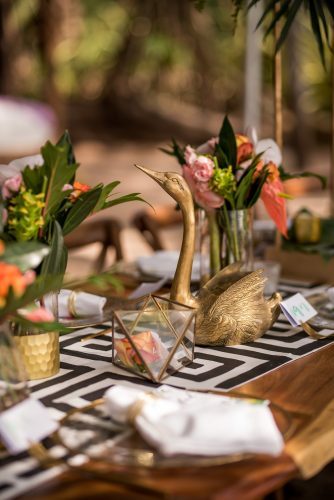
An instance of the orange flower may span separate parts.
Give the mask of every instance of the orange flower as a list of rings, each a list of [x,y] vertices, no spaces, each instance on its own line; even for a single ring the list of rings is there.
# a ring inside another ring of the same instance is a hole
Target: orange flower
[[[24,292],[27,285],[27,281],[25,275],[21,272],[17,266],[3,262],[0,262],[0,307],[4,307],[9,291],[10,287],[12,288],[14,293],[17,297],[21,296]]]
[[[273,162],[269,162],[265,167],[269,173],[269,174],[262,188],[261,194],[260,196],[270,217],[272,219],[283,236],[287,237],[287,221],[286,202],[284,196],[284,190],[283,183],[280,178],[278,168]],[[260,161],[256,168],[255,176],[264,168],[264,163]]]
[[[75,181],[73,185],[73,189],[74,189],[70,195],[70,198],[69,198],[71,202],[75,202],[82,193],[88,192],[91,188],[89,185],[85,184]]]
[[[0,255],[2,255],[5,251],[5,245],[3,241],[4,240],[0,240]]]
[[[251,156],[254,150],[254,149],[253,145],[248,137],[240,134],[236,134],[237,154],[237,163],[239,164],[246,160],[248,160]]]
[[[86,184],[85,184],[75,181],[73,185],[73,186],[75,190],[79,190],[81,192],[86,192],[90,190],[90,186]]]
[[[152,331],[145,331],[131,337],[137,349],[147,364],[160,360],[162,358],[164,350],[162,345],[159,339],[153,337]],[[114,346],[120,360],[125,366],[130,367],[137,366],[142,367],[144,366],[140,358],[133,348],[129,340],[125,338],[126,339],[115,339],[115,346]]]

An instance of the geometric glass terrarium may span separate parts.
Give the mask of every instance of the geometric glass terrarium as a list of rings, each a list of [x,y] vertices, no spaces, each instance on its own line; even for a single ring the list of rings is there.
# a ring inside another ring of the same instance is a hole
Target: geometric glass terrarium
[[[112,360],[115,365],[137,374],[154,382],[158,382],[193,361],[194,351],[194,336],[195,310],[185,305],[154,295],[150,295],[137,302],[133,310],[113,311],[112,348]]]

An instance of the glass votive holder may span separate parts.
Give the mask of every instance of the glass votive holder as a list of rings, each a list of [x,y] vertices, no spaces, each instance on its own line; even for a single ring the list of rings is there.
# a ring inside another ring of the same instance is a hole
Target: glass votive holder
[[[113,312],[112,344],[112,362],[118,366],[157,383],[186,365],[193,361],[194,353],[194,334],[195,310],[185,305],[154,295],[150,295],[138,301],[134,309],[130,310],[119,310]]]
[[[281,265],[279,262],[269,261],[254,261],[254,270],[263,269],[264,275],[267,279],[264,290],[264,295],[271,295],[278,290],[279,283],[281,270]]]

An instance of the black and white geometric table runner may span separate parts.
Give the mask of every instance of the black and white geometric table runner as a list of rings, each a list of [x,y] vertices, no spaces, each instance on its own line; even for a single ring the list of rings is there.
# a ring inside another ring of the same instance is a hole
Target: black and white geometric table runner
[[[279,367],[325,347],[331,340],[313,340],[300,329],[291,327],[282,314],[273,328],[257,341],[242,345],[227,347],[196,347],[194,362],[172,376],[167,378],[162,382],[178,387],[188,389],[215,389],[227,391],[272,371]],[[30,386],[34,396],[39,399],[48,407],[55,418],[60,419],[69,409],[82,407],[89,402],[101,397],[110,386],[121,381],[129,381],[144,385],[153,386],[150,382],[137,377],[111,364],[111,335],[107,334],[84,342],[80,340],[87,335],[109,328],[110,324],[97,327],[73,331],[61,338],[61,369],[57,375],[48,379],[31,382]],[[44,471],[37,465],[35,460],[24,454],[14,457],[6,457],[0,461],[0,499],[8,499],[59,473],[56,469]],[[305,296],[324,290],[326,286],[314,287],[290,282],[281,285],[280,290],[285,296],[301,291]]]

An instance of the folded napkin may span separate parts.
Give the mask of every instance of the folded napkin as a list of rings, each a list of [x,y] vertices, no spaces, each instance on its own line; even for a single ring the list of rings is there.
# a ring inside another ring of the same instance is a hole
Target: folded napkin
[[[137,257],[137,265],[141,272],[147,275],[172,280],[174,277],[179,257],[179,251],[169,250],[160,250],[151,255]],[[192,281],[199,281],[201,273],[201,265],[205,265],[201,261],[201,254],[195,253],[193,260],[191,277]],[[209,263],[205,263],[206,267]]]
[[[61,289],[58,295],[58,314],[59,318],[78,317],[87,317],[99,315],[102,315],[107,298],[84,292],[76,292],[71,290]],[[53,310],[52,303],[52,296],[48,295],[45,299],[45,305],[47,309],[51,311]]]
[[[259,403],[252,403],[245,400],[217,395],[199,393],[177,389],[167,386],[161,386],[158,390],[149,392],[130,386],[117,386],[110,388],[105,395],[105,400],[108,411],[114,420],[123,423],[131,420],[143,438],[165,456],[170,456],[181,454],[213,456],[240,453],[264,453],[278,456],[282,451],[284,444],[283,438],[277,427],[271,412],[267,404]]]

